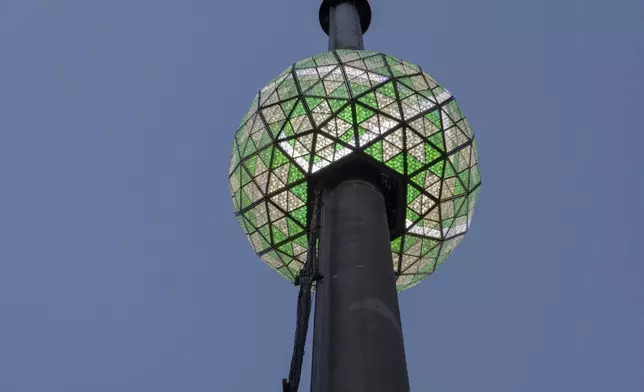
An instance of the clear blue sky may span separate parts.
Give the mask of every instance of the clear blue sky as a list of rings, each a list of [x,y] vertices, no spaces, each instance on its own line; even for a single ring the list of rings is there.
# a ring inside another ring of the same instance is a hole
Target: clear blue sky
[[[278,391],[291,359],[296,290],[256,258],[233,217],[226,177],[233,133],[256,91],[290,63],[326,49],[326,38],[317,25],[318,0],[229,1],[183,0],[92,1],[0,0],[0,392]],[[570,392],[644,392],[644,257],[642,253],[644,206],[643,126],[637,120],[644,108],[644,6],[641,1],[373,0],[374,19],[365,46],[420,64],[458,98],[478,137],[484,184],[472,230],[448,262],[423,284],[400,295],[410,377],[413,392]],[[308,391],[308,356],[302,385]]]

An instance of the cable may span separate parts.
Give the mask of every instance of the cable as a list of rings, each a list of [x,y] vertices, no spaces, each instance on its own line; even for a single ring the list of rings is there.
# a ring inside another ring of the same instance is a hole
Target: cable
[[[300,286],[297,303],[297,314],[294,346],[288,379],[282,379],[282,388],[283,392],[297,392],[300,380],[306,340],[311,309],[312,286],[314,282],[321,279],[318,270],[317,243],[319,235],[319,222],[321,190],[316,188],[315,194],[314,207],[309,229],[309,239],[307,257],[306,262],[299,275],[295,280],[295,284]]]

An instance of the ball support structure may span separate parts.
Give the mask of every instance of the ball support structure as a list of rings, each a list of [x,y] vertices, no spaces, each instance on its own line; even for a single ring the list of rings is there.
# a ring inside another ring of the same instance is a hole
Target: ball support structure
[[[417,65],[387,55],[363,50],[362,35],[369,27],[372,12],[367,0],[325,0],[320,8],[320,24],[329,37],[329,51],[301,61],[288,68],[258,93],[235,137],[229,177],[235,212],[256,253],[283,276],[299,285],[296,334],[289,378],[283,381],[283,392],[294,392],[298,390],[314,285],[317,281],[312,379],[311,392],[324,392],[409,390],[396,289],[407,289],[434,272],[461,240],[469,227],[481,184],[474,137],[454,98]]]

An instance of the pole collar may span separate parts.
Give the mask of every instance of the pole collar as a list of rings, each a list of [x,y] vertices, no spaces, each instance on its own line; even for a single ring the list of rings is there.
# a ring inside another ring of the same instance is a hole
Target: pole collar
[[[370,26],[372,13],[371,12],[371,8],[368,0],[323,0],[319,10],[319,22],[324,32],[329,36],[329,21],[330,9],[338,4],[346,2],[353,3],[357,10],[359,15],[362,33],[365,34]]]

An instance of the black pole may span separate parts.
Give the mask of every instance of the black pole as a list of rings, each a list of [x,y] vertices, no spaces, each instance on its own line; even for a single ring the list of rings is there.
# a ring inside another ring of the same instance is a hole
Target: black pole
[[[330,8],[329,13],[329,50],[340,49],[364,50],[364,46],[362,37],[362,33],[358,11],[354,4],[349,2],[342,2]]]
[[[323,0],[319,12],[319,19],[320,25],[324,32],[330,37],[329,44],[329,50],[338,49],[350,49],[352,48],[342,46],[342,41],[338,42],[335,38],[331,37],[330,29],[331,13],[332,8],[340,9],[347,15],[338,17],[338,12],[335,12],[334,21],[336,25],[349,21],[349,25],[341,27],[341,31],[349,31],[355,33],[355,12],[357,11],[358,22],[360,38],[360,42],[363,34],[367,32],[371,22],[371,10],[369,0]],[[354,7],[350,9],[344,5],[345,3]],[[337,29],[333,34],[337,36],[338,33]],[[362,50],[364,48],[353,48]]]
[[[408,392],[409,388],[397,292],[389,239],[389,231],[384,197],[379,189],[370,183],[360,180],[345,180],[331,190],[325,190],[322,197],[321,222],[319,249],[319,267],[324,279],[318,283],[316,294],[313,349],[312,383],[311,392]]]
[[[358,178],[344,180],[323,191],[320,215],[319,252],[319,272],[324,278],[317,283],[315,302],[311,392],[409,392],[409,386],[398,300],[395,282],[385,199],[379,187],[367,181]],[[371,19],[371,10],[367,0],[324,0],[320,9],[320,24],[329,37],[329,50],[342,49],[364,50],[362,35],[368,30]]]

